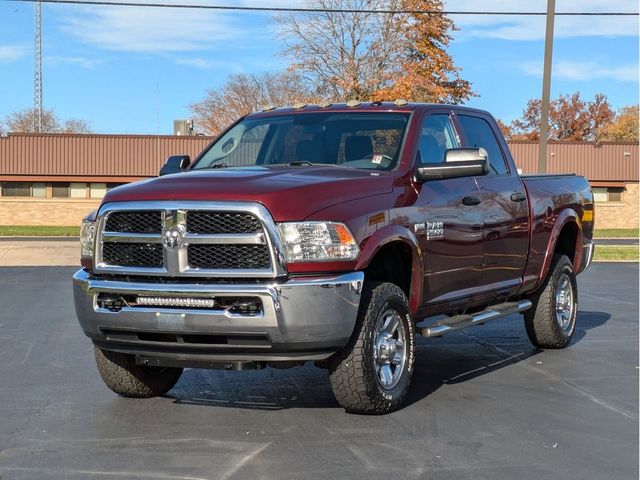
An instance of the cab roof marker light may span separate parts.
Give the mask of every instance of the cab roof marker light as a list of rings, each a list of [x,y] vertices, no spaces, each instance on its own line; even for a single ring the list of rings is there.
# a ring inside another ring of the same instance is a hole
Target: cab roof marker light
[[[346,106],[352,108],[361,105],[361,102],[358,100],[353,99],[346,102]]]
[[[275,105],[266,105],[268,106],[264,106],[262,109],[263,112],[266,112],[274,110],[277,108]]]
[[[328,100],[326,100],[321,102],[317,105],[321,108],[326,108],[330,107],[333,103],[330,101]]]
[[[291,107],[294,109],[301,109],[305,108],[308,104],[307,103],[299,102],[300,103],[296,103]]]
[[[409,102],[405,99],[396,99],[394,102],[395,105],[398,106],[406,106],[408,103]]]

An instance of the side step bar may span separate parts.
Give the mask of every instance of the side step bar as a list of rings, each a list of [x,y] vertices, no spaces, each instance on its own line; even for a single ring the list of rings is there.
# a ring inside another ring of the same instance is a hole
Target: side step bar
[[[427,327],[420,328],[420,333],[426,337],[438,337],[454,331],[462,329],[474,325],[483,324],[488,321],[500,318],[515,313],[519,313],[528,310],[532,305],[531,300],[521,300],[516,302],[507,302],[493,306],[483,311],[472,314],[464,314],[446,318]]]

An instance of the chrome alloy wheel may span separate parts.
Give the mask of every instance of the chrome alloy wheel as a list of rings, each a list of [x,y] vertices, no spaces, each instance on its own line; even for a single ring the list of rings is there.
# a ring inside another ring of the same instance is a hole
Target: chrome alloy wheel
[[[407,347],[405,326],[399,313],[393,309],[388,309],[378,319],[374,333],[374,342],[373,347],[374,365],[378,382],[383,389],[389,390],[394,388],[398,383],[402,375],[407,359]]]
[[[573,286],[570,278],[567,273],[563,273],[558,280],[556,285],[555,300],[555,310],[556,320],[561,329],[565,331],[570,328],[575,306],[574,301],[574,297]]]

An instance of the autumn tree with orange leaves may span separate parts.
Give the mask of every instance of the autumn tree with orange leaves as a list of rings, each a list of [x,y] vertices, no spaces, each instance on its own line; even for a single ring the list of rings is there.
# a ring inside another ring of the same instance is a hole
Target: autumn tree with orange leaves
[[[599,141],[603,128],[611,123],[614,119],[614,113],[605,94],[596,94],[593,100],[589,101],[582,98],[579,92],[569,95],[561,95],[550,103],[549,121],[550,127],[549,138],[553,140],[578,141],[590,140]],[[533,140],[538,140],[540,135],[539,131],[541,111],[541,99],[532,99],[527,104],[521,117],[513,121],[509,127],[510,139]]]
[[[454,25],[451,19],[441,14],[414,13],[418,11],[443,11],[442,0],[309,0],[306,6],[324,11],[303,14],[297,13],[277,16],[282,38],[285,43],[284,55],[292,60],[292,70],[300,73],[319,96],[336,101],[351,99],[368,100],[392,100],[399,98],[416,101],[459,103],[473,95],[470,83],[460,78],[460,71],[447,51]],[[371,10],[394,10],[406,13],[375,13]],[[348,10],[349,14],[334,10]]]
[[[451,32],[455,30],[454,22],[445,15],[425,13],[414,13],[407,16],[402,23],[402,48],[399,54],[399,68],[393,73],[390,86],[381,89],[373,94],[373,99],[384,100],[396,98],[405,98],[415,101],[449,103],[458,104],[474,95],[469,82],[460,78],[461,69],[455,65],[453,59],[447,50],[452,39]],[[405,0],[400,2],[399,9],[407,11],[442,11],[443,5],[442,0]]]
[[[611,123],[603,126],[600,130],[600,139],[603,141],[631,142],[637,143],[639,140],[639,127],[640,105],[625,106],[620,109]]]

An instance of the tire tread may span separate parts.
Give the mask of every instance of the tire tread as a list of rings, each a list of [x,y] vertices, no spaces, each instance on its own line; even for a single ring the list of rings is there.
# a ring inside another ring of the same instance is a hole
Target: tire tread
[[[558,325],[554,317],[554,313],[555,277],[559,275],[566,266],[572,267],[571,260],[565,255],[556,254],[553,258],[547,277],[538,291],[532,297],[533,305],[531,309],[525,312],[524,317],[527,335],[534,346],[541,348],[557,349],[564,348],[570,343],[572,335],[565,335]],[[577,302],[577,291],[574,287],[574,297]]]
[[[369,414],[381,414],[388,413],[396,409],[401,405],[408,390],[408,384],[399,397],[389,400],[378,394],[375,390],[376,380],[372,369],[367,368],[367,356],[372,340],[369,336],[369,331],[366,327],[366,322],[370,322],[376,311],[383,307],[389,297],[398,297],[406,306],[408,303],[406,297],[401,289],[393,283],[367,283],[364,288],[361,303],[361,307],[352,337],[348,345],[330,359],[330,383],[335,397],[338,402],[347,412]]]
[[[98,370],[105,384],[114,392],[125,397],[140,398],[148,398],[163,395],[173,387],[179,379],[182,372],[182,368],[167,368],[162,373],[149,374],[140,366],[136,364],[134,356],[111,351],[103,350],[94,346],[95,357]]]

